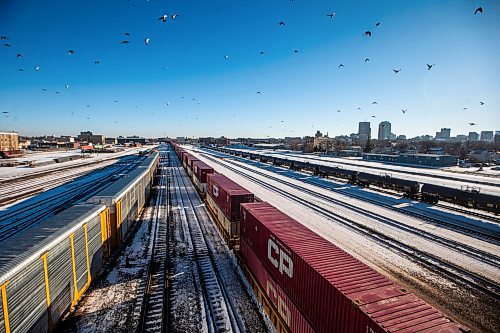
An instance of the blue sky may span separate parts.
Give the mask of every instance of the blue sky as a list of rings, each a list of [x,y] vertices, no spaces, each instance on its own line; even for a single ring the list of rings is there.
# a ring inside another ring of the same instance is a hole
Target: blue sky
[[[434,133],[442,127],[451,127],[453,135],[475,131],[500,129],[500,2],[491,0],[348,1],[268,0],[240,1],[168,1],[151,0],[63,1],[1,0],[0,5],[0,35],[9,37],[0,44],[0,113],[0,130],[14,130],[26,135],[51,134],[75,134],[86,129],[107,135],[180,136],[229,136],[278,137],[311,135],[317,130],[335,135],[357,132],[358,121],[370,121],[374,137],[379,121],[391,121],[393,133],[411,136]],[[157,20],[161,15],[174,13],[180,16],[165,23]],[[484,7],[484,14],[473,15],[478,6]],[[372,37],[362,36],[366,30],[372,31]],[[128,39],[131,43],[123,46],[120,41]],[[333,20],[325,15],[336,12]],[[145,45],[144,38],[150,38],[150,45]],[[427,71],[427,63],[436,65]],[[402,68],[397,75],[391,70]],[[479,123],[472,128],[468,122]]]

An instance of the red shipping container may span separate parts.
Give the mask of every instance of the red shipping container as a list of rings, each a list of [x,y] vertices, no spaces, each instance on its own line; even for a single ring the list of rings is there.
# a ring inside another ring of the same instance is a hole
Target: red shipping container
[[[290,299],[278,284],[267,271],[255,254],[243,239],[241,238],[239,252],[244,259],[247,266],[260,285],[261,288],[268,297],[277,310],[280,316],[287,325],[291,332],[314,332],[314,331],[292,301]]]
[[[297,306],[316,332],[356,332],[363,333],[428,331],[429,332],[467,332],[465,328],[447,318],[440,312],[404,289],[269,204],[264,202],[241,204],[241,241],[245,241],[273,277]]]
[[[198,160],[197,161],[193,161],[193,173],[198,180],[198,181],[202,183],[206,183],[207,181],[207,174],[214,173],[214,169],[202,161]]]
[[[187,154],[187,158],[186,156],[187,162],[187,168],[192,171],[193,169],[193,163],[194,161],[198,161],[200,160],[196,157],[190,154]]]
[[[220,174],[209,174],[207,177],[207,193],[212,198],[223,213],[231,222],[239,221],[240,213],[240,203],[254,202],[254,194],[250,192],[224,175]]]

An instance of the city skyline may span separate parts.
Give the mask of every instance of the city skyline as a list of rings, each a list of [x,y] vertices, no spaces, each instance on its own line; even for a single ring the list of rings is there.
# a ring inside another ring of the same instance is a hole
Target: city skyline
[[[0,46],[0,131],[18,131],[21,135],[70,134],[86,129],[111,136],[134,134],[147,137],[164,136],[185,136],[278,137],[311,135],[319,129],[333,136],[357,133],[359,121],[390,121],[397,134],[404,134],[409,138],[421,135],[433,135],[441,128],[452,128],[454,134],[500,129],[499,65],[495,57],[500,48],[500,3],[484,0],[484,14],[474,15],[475,4],[447,1],[437,4],[432,1],[401,3],[366,1],[361,4],[331,4],[325,0],[314,3],[290,2],[229,5],[225,2],[165,5],[156,2],[140,3],[99,2],[69,3],[56,1],[45,7],[32,0],[22,4],[12,2],[2,6],[0,35],[7,37]],[[163,23],[157,19],[165,13],[180,15]],[[332,19],[325,15],[332,12],[337,13]],[[372,32],[370,37],[363,34],[367,30]]]

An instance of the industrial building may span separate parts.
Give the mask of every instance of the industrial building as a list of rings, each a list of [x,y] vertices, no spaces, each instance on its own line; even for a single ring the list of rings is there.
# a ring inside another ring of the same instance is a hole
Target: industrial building
[[[402,154],[398,155],[376,154],[364,154],[363,159],[370,161],[374,161],[386,163],[407,164],[426,166],[443,167],[454,166],[458,164],[458,157],[451,155],[420,154]]]
[[[124,136],[119,136],[117,139],[118,144],[125,145],[129,144],[130,145],[145,145],[147,140],[145,138],[137,136],[133,135],[135,136],[122,137]]]
[[[91,143],[95,145],[101,145],[105,143],[105,139],[104,135],[100,135],[94,134],[90,131],[84,131],[86,132],[81,132],[78,136],[78,141],[83,142]]]

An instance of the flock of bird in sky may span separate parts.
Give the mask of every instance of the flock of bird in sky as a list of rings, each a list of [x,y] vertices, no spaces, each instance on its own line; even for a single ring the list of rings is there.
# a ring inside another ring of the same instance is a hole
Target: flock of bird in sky
[[[174,22],[180,15],[176,13],[172,14],[164,14],[157,19],[162,23],[166,23],[170,21]],[[12,48],[13,46],[10,41],[11,39],[7,36],[0,36],[0,40],[5,48]],[[124,32],[125,37],[120,44],[127,45],[131,43],[131,34],[128,32]],[[366,38],[370,38],[374,32],[370,30],[366,30],[363,34]],[[77,53],[74,49],[70,49],[66,51],[68,56],[75,56]],[[474,15],[481,14],[485,11],[481,6],[474,11]],[[325,15],[330,19],[334,19],[336,15],[335,11]],[[146,46],[148,46],[151,38],[147,37],[142,40]],[[22,60],[25,56],[21,53],[17,53],[15,58]],[[403,70],[400,68],[395,68],[393,71],[396,76]],[[284,28],[286,25],[285,21],[279,21],[278,25]],[[430,71],[436,64],[426,64],[428,70]],[[33,69],[38,72],[42,68],[38,65],[34,65]],[[92,61],[96,65],[101,65],[100,59],[96,59]],[[10,111],[2,111],[2,113],[5,117],[9,117]],[[376,22],[373,28],[377,29],[381,24],[381,22]],[[229,61],[231,57],[228,55],[223,55],[224,60]],[[345,67],[341,62],[338,66],[338,71]],[[473,122],[468,122],[471,127],[479,124]],[[257,54],[264,56],[267,52],[261,51]],[[21,67],[17,70],[23,73],[26,69]],[[70,88],[70,84],[65,84],[64,86],[65,90]],[[295,54],[299,54],[299,50],[294,48],[293,53]],[[363,63],[368,63],[371,58],[365,58]],[[404,115],[408,110],[403,108],[401,111]],[[165,102],[166,107],[170,105],[170,102]],[[49,91],[45,88],[40,89],[45,92]],[[486,103],[481,101],[480,104],[482,106]],[[60,91],[55,91],[55,94],[60,94]],[[376,116],[372,114],[371,118],[376,118]],[[372,105],[378,104],[375,100]],[[91,107],[90,105],[86,105],[87,109]],[[85,119],[91,119],[88,115]],[[255,92],[260,95],[261,91]],[[115,103],[118,103],[118,100],[114,100]],[[359,106],[357,110],[362,110]],[[468,108],[465,107],[462,109],[466,110]],[[196,101],[194,97],[191,100]],[[183,95],[180,99],[184,99]],[[341,110],[337,110],[337,112],[341,112]],[[70,113],[74,115],[74,111]],[[280,123],[284,123],[283,119]],[[197,101],[199,105],[201,102]],[[270,125],[269,128],[273,128]],[[137,104],[135,107],[138,108]]]

